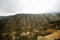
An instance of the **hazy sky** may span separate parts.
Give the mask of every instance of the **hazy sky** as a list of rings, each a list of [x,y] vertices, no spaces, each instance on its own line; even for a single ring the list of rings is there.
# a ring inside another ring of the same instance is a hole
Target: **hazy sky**
[[[19,13],[32,13],[30,14],[35,13],[44,13],[48,12],[52,13],[53,12],[60,12],[60,0],[0,0],[0,15],[9,15]]]

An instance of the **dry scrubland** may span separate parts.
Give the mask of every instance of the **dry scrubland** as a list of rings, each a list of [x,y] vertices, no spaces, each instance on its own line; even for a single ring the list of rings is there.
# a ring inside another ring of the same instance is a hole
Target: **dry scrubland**
[[[6,17],[2,16],[0,18],[0,40],[38,40],[36,39],[40,36],[43,36],[43,37],[48,36],[52,34],[57,34],[54,32],[57,32],[57,30],[60,30],[60,16],[56,14],[16,14],[18,15],[10,16],[4,16]],[[53,36],[55,37],[58,35],[54,36],[56,35]],[[59,37],[58,40],[59,40],[60,37],[58,36]],[[55,38],[54,40],[56,40]],[[58,31],[58,33],[59,33],[59,32]],[[53,37],[52,36],[52,38],[53,38]],[[40,40],[40,39],[39,38],[39,40]],[[46,40],[46,39],[45,38],[45,40]],[[41,38],[41,37],[40,37],[40,38]]]

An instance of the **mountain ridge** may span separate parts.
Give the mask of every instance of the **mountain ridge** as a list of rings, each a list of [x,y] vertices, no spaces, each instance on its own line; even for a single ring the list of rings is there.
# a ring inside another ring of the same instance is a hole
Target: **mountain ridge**
[[[26,37],[30,37],[30,39],[29,38],[25,40],[30,40],[31,39],[31,40],[36,40],[35,37],[31,38],[32,36],[36,36],[36,37],[40,35],[47,35],[47,34],[50,34],[46,30],[48,30],[48,29],[54,29],[54,30],[57,30],[60,29],[60,17],[57,14],[17,14],[17,15],[13,15],[13,16],[7,16],[2,19],[2,21],[0,22],[0,34],[4,34],[4,33],[11,34],[11,33],[16,33],[16,35],[14,34],[16,37],[19,37],[20,34],[20,37],[23,37],[21,36],[23,32],[24,33],[25,32],[25,33],[28,33],[28,34],[25,35],[25,36],[29,34],[29,36]],[[21,40],[23,39],[24,40],[24,38],[21,39]],[[30,35],[29,33],[31,33]],[[7,38],[5,40],[7,40]],[[17,40],[19,40],[17,39]],[[33,34],[33,35],[32,34]],[[9,36],[8,37],[9,37]],[[11,39],[11,38],[10,38]]]

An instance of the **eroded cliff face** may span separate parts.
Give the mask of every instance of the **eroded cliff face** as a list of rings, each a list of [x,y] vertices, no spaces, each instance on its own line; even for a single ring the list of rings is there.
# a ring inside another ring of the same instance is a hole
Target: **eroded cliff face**
[[[3,24],[0,24],[0,27],[3,27],[1,28],[0,29],[0,33],[1,37],[0,35],[1,40],[37,40],[37,37],[40,36],[44,36],[52,33],[54,31],[50,32],[49,33],[49,29],[53,29],[56,30],[60,29],[59,25],[60,27],[60,17],[54,14],[19,14],[12,16],[8,16],[3,19],[0,23],[1,23]],[[47,32],[47,30],[48,30],[48,31]]]

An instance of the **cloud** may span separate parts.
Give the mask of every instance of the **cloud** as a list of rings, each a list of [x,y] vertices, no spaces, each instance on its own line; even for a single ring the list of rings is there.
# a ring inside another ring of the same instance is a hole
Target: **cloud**
[[[6,16],[8,13],[11,14],[12,13],[14,14],[14,13],[45,13],[45,12],[60,12],[60,0],[0,0],[0,11],[2,11],[2,12],[7,12],[5,13]],[[2,13],[3,15],[4,13]],[[9,12],[10,12],[10,13]],[[0,13],[1,14],[1,13]]]
[[[32,0],[32,3],[31,1],[29,5],[28,3],[28,7],[27,5],[26,8],[22,11],[25,13],[40,13],[53,12],[59,12],[60,10],[60,6],[59,8],[60,4],[60,0]]]
[[[21,11],[24,7],[25,6],[21,4],[21,1],[17,0],[4,0],[0,1],[0,8],[5,11],[10,12],[14,12]]]
[[[0,16],[4,16],[15,15],[17,13],[6,12],[0,11]]]

